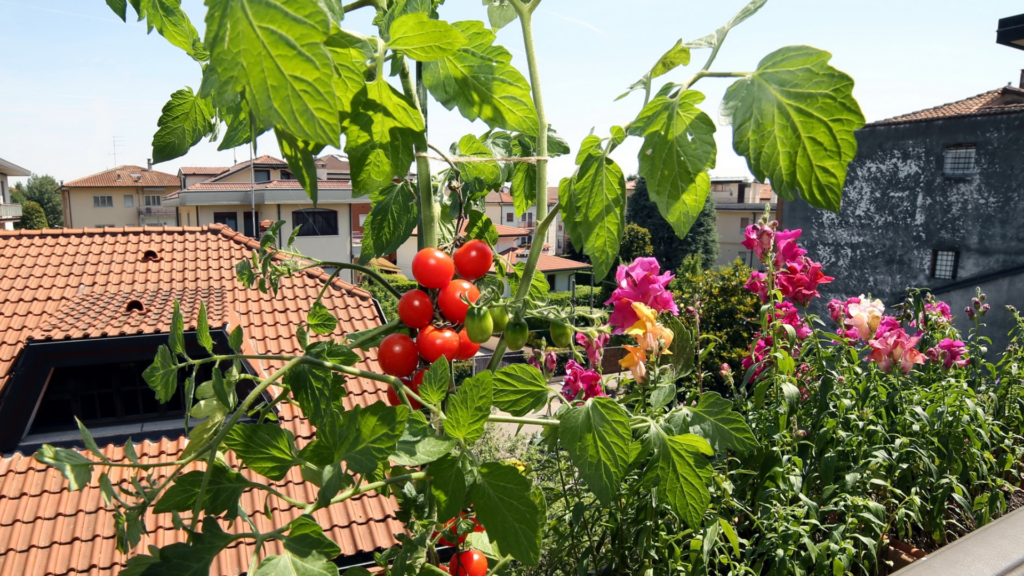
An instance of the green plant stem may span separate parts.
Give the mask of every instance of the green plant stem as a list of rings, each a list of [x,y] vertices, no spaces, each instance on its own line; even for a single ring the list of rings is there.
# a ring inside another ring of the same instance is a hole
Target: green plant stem
[[[439,207],[434,200],[431,182],[431,175],[429,161],[425,156],[426,148],[421,142],[417,141],[414,146],[416,157],[417,187],[420,213],[417,234],[418,249],[438,246],[438,231]],[[421,115],[424,126],[423,142],[427,137],[427,118],[425,106],[421,101],[419,91],[414,87],[407,61],[402,58],[399,74],[404,93],[412,102],[415,108]],[[421,77],[418,73],[416,80],[417,88],[422,82]]]
[[[501,570],[512,560],[512,556],[504,556],[499,561],[487,574],[490,576],[494,576],[500,573]]]
[[[371,7],[380,8],[380,0],[355,0],[355,1],[343,6],[343,12],[346,13],[362,8],[367,7]]]
[[[202,507],[206,489],[212,468],[213,461],[217,452],[217,448],[233,427],[267,388],[295,366],[303,361],[304,357],[299,357],[291,360],[256,386],[238,407],[226,424],[222,426],[216,437],[193,456],[197,456],[210,450],[211,454],[197,498],[190,523],[192,531],[194,530]]]
[[[690,88],[694,84],[702,78],[709,77],[725,78],[740,77],[748,77],[752,75],[752,72],[711,72],[704,70],[698,72],[685,82],[681,86],[684,91]]]
[[[404,475],[397,476],[380,481],[349,489],[331,499],[330,504],[332,505],[352,498],[361,494],[373,491],[392,484],[410,481],[420,480],[428,478],[427,472],[416,472]]]
[[[378,272],[370,267],[360,265],[353,263],[318,260],[299,253],[282,250],[277,250],[276,253],[295,257],[310,261],[315,263],[315,265],[301,268],[296,271],[302,271],[325,266],[358,271],[372,278],[377,281],[399,299],[403,295],[387,282],[385,278]],[[321,297],[325,288],[331,284],[329,280],[321,291]],[[332,274],[331,279],[332,281],[336,274]]]
[[[558,427],[560,423],[559,420],[518,417],[510,416],[492,415],[487,418],[489,422],[507,423],[529,425],[536,425],[550,427]]]

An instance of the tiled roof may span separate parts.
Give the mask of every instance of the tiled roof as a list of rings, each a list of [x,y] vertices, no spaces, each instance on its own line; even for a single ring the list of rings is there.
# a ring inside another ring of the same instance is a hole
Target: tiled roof
[[[968,98],[939,106],[870,123],[866,126],[879,126],[930,121],[961,117],[1018,113],[1024,112],[1024,89],[1007,86]]]
[[[512,194],[503,190],[502,192],[491,192],[486,195],[485,199],[485,203],[492,204],[514,204],[514,200]],[[558,187],[548,187],[548,199],[549,203],[557,203],[558,199]]]
[[[188,166],[184,167],[180,167],[179,172],[183,175],[217,175],[229,169],[229,167],[203,167]]]
[[[344,172],[346,173],[350,171],[350,165],[348,160],[336,154],[327,154],[317,159],[317,163],[320,164],[329,171]]]
[[[283,160],[267,155],[263,155],[251,161],[255,167],[287,168],[287,163]],[[219,180],[247,168],[251,162],[245,161],[233,166],[218,174],[213,180]]]
[[[543,273],[548,273],[564,271],[579,270],[591,268],[590,264],[569,259],[542,253],[539,258],[537,267],[537,271]],[[511,271],[513,266],[520,260],[525,261],[529,253],[524,249],[518,248],[512,248],[500,253],[509,262],[508,271]]]
[[[250,184],[246,182],[218,182],[204,181],[192,185],[185,191],[246,191],[250,190]],[[257,190],[272,189],[303,189],[298,180],[274,180],[272,181],[256,183],[253,188]],[[352,189],[351,183],[338,180],[320,180],[318,183],[318,189]]]
[[[10,380],[12,364],[28,339],[96,338],[125,334],[166,332],[173,299],[179,298],[190,329],[200,300],[206,301],[213,326],[242,325],[245,333],[244,354],[298,354],[300,347],[292,334],[328,277],[319,268],[282,280],[277,296],[246,289],[235,279],[234,265],[249,254],[258,243],[221,225],[202,227],[73,229],[0,232],[0,353],[0,395]],[[59,473],[16,451],[0,460],[0,576],[78,574],[107,575],[119,570],[126,558],[115,551],[114,520],[95,485],[73,494]],[[373,494],[317,512],[317,519],[346,556],[391,546],[403,526],[395,519],[396,502]],[[323,301],[340,321],[332,337],[378,325],[381,320],[369,293],[336,279]],[[242,505],[263,530],[290,522],[300,511],[272,498],[273,521],[263,517],[264,494],[246,493]],[[173,529],[170,514],[147,515],[147,532],[135,553],[183,540],[185,533]],[[185,440],[176,433],[165,438],[141,443],[136,450],[144,461],[172,461],[184,450]],[[251,547],[238,543],[219,555],[210,574],[237,575],[247,570]],[[345,405],[367,405],[385,398],[385,390],[376,382],[350,378]],[[314,436],[308,421],[292,404],[279,404],[281,425],[296,435],[300,449]],[[302,501],[314,501],[317,489],[294,472],[275,485],[279,491]],[[124,460],[123,446],[109,443],[101,448],[112,461]],[[282,365],[277,360],[252,365],[258,375],[266,375]],[[360,367],[376,370],[376,355],[367,355]],[[125,310],[129,301],[139,299],[144,312]],[[237,522],[225,530],[244,530],[244,523]],[[277,544],[270,544],[264,554],[278,553]],[[125,482],[114,469],[111,480]]]
[[[180,187],[180,180],[174,175],[133,165],[124,165],[88,176],[63,183],[63,187],[138,187],[142,186],[163,187]]]

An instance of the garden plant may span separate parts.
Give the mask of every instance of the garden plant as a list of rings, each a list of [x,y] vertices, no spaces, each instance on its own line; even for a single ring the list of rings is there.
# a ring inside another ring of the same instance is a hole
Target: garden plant
[[[358,270],[395,294],[397,317],[380,327],[329,340],[338,320],[317,300],[294,333],[305,354],[275,357],[241,355],[243,327],[233,329],[227,350],[215,350],[203,309],[194,323],[204,357],[186,354],[181,313],[144,378],[163,403],[182,385],[195,422],[185,421],[190,443],[177,461],[159,464],[140,461],[109,462],[82,426],[89,453],[45,445],[35,457],[63,472],[74,491],[95,480],[114,513],[119,550],[133,550],[125,574],[206,574],[217,554],[239,539],[255,544],[248,574],[335,575],[338,546],[324,536],[311,513],[372,491],[396,497],[405,531],[377,560],[391,574],[483,574],[876,573],[887,534],[936,546],[1006,510],[1009,483],[1019,480],[1021,405],[1019,340],[997,365],[985,362],[983,336],[958,337],[944,305],[915,294],[893,315],[868,296],[829,305],[836,331],[823,329],[807,308],[829,277],[797,244],[799,234],[764,221],[748,229],[748,245],[763,262],[747,283],[763,304],[737,385],[726,397],[705,385],[706,337],[688,325],[667,286],[673,275],[646,257],[615,269],[625,222],[625,176],[610,155],[627,137],[642,139],[638,169],[661,216],[681,238],[705,207],[716,157],[715,124],[702,109],[698,82],[729,80],[720,113],[732,125],[733,149],[785,199],[837,211],[861,116],[851,78],[829,65],[830,53],[806,46],[782,47],[742,72],[712,69],[729,35],[766,4],[755,0],[707,37],[672,43],[622,96],[636,100],[636,115],[569,146],[546,116],[533,24],[539,0],[486,0],[487,22],[446,22],[442,3],[432,0],[208,0],[203,39],[175,0],[106,0],[122,20],[133,10],[149,26],[196,61],[202,83],[173,93],[160,117],[153,143],[156,162],[181,156],[204,137],[219,138],[222,149],[255,144],[255,137],[272,129],[291,170],[316,203],[315,155],[344,139],[356,195],[370,199],[360,262],[392,253],[418,228],[413,287],[401,294],[369,267],[302,257],[276,222],[236,272],[246,286],[272,293],[282,277],[319,265]],[[599,279],[615,271],[610,317],[547,303],[548,284],[536,270],[544,242],[534,242],[526,260],[511,266],[492,250],[498,234],[482,209],[485,195],[509,183],[518,214],[535,206],[541,239],[559,212],[572,242],[588,256]],[[548,388],[548,362],[498,367],[506,351],[524,347],[529,319],[546,322],[550,343],[573,348],[560,394]],[[489,422],[538,426],[537,465],[482,458],[476,447]],[[427,98],[489,128],[446,147],[428,139]],[[622,364],[633,377],[609,395],[596,368],[611,332],[632,339]],[[243,510],[238,500],[245,489],[306,513],[292,522],[261,532],[251,517],[272,510]],[[168,513],[187,541],[137,551],[147,516]],[[273,423],[277,405],[296,404],[315,428],[315,439],[302,445]],[[389,401],[346,409],[341,400],[351,377],[376,381],[389,388]],[[493,333],[501,336],[489,368],[455,384],[451,363],[470,357]],[[558,205],[547,210],[548,166],[550,157],[575,153],[576,173],[560,181]],[[271,486],[295,467],[319,492],[312,502],[294,501]],[[492,31],[508,25],[522,29],[527,73],[518,72]],[[375,37],[344,28],[346,12],[374,10]],[[243,373],[242,361],[263,359],[283,364],[265,379]],[[967,312],[977,323],[988,310],[981,295]],[[113,483],[108,471],[127,467],[131,482]],[[280,540],[281,554],[264,555],[262,544]],[[699,69],[687,72],[692,52],[706,55]],[[441,561],[442,547],[457,549],[450,561]]]

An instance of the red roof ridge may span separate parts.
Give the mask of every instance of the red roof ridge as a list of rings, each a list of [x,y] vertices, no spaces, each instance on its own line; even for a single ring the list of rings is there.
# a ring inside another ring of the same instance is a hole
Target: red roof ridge
[[[1005,86],[962,99],[928,108],[868,123],[865,127],[880,126],[937,120],[987,114],[999,114],[1024,112],[1024,102],[993,105],[993,101],[1002,96],[1010,94],[1024,98],[1024,89],[1011,86]]]

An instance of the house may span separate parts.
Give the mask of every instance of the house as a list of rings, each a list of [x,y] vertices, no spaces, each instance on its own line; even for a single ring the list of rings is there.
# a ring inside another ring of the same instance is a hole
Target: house
[[[532,240],[532,235],[538,223],[536,206],[533,205],[524,213],[517,217],[512,194],[506,188],[499,192],[490,192],[485,198],[485,213],[491,220],[495,224],[521,229],[523,238],[522,244],[530,244]],[[545,240],[545,246],[550,246],[544,253],[563,254],[569,249],[568,236],[561,217],[560,212],[548,228]],[[558,187],[548,187],[548,207],[549,211],[558,204]],[[549,248],[555,249],[552,253]]]
[[[176,209],[176,223],[187,226],[222,224],[251,237],[258,235],[258,223],[262,220],[285,221],[285,236],[300,226],[295,245],[304,255],[326,261],[354,262],[358,259],[362,235],[362,225],[370,206],[368,199],[353,196],[348,162],[334,155],[328,155],[317,159],[318,203],[315,209],[308,195],[283,160],[264,155],[255,159],[250,172],[250,161],[245,161],[211,175],[212,169],[185,166],[178,171],[182,188],[164,197],[164,205]],[[353,280],[348,270],[339,275],[344,279]]]
[[[1024,163],[1024,81],[1020,87],[1002,87],[955,102],[871,123],[856,133],[858,151],[849,168],[839,214],[816,209],[803,202],[785,202],[779,209],[782,226],[803,229],[802,243],[835,279],[822,293],[827,297],[843,298],[870,292],[890,306],[902,300],[907,288],[927,288],[958,311],[962,329],[968,324],[963,311],[979,285],[988,295],[992,312],[986,319],[997,350],[1002,348],[1013,322],[1003,305],[1024,309],[1024,236],[1021,232],[1024,204],[1020,200]]]
[[[173,175],[152,169],[152,163],[148,162],[145,168],[133,165],[125,165],[60,184],[65,226],[82,228],[87,227],[93,228],[156,225],[173,225],[177,223],[175,209],[163,205],[163,197],[179,188],[179,179]]]
[[[22,207],[18,204],[11,203],[11,195],[8,177],[18,177],[31,176],[31,172],[28,170],[10,162],[0,158],[0,230],[13,230],[13,224],[21,219],[22,211]]]
[[[85,421],[102,451],[113,462],[125,462],[124,440],[130,435],[142,462],[167,462],[178,458],[185,446],[182,398],[159,405],[140,374],[167,339],[174,300],[181,301],[189,355],[206,354],[196,343],[194,328],[199,302],[206,303],[217,354],[226,350],[227,331],[241,325],[245,332],[243,354],[300,354],[294,331],[329,276],[315,268],[282,280],[276,296],[245,288],[235,280],[234,264],[248,256],[259,243],[217,223],[201,227],[138,227],[0,232],[0,384],[0,574],[42,576],[71,574],[114,575],[127,560],[115,550],[114,518],[95,482],[80,492],[69,492],[61,474],[31,458],[41,442],[73,447],[95,460],[80,442],[73,417]],[[373,493],[316,512],[316,520],[342,549],[339,566],[372,563],[372,553],[393,546],[404,527],[396,518],[396,501]],[[380,313],[368,292],[334,279],[322,300],[340,322],[331,338],[379,325]],[[272,496],[267,503],[273,520],[263,514],[265,494],[249,492],[242,496],[242,506],[263,531],[287,524],[302,511]],[[147,532],[132,553],[144,553],[150,544],[162,546],[184,540],[185,532],[172,529],[172,514],[146,515]],[[215,559],[211,575],[235,576],[246,572],[253,548],[239,540]],[[378,382],[349,378],[345,406],[366,405],[385,399],[385,390]],[[281,403],[277,413],[280,425],[294,434],[301,448],[313,435],[309,422],[294,405]],[[294,470],[273,486],[285,495],[305,502],[315,499],[317,491]],[[244,362],[246,372],[264,378],[282,365],[276,361]],[[373,352],[358,364],[366,370],[378,370]],[[228,531],[247,531],[244,521],[221,527]],[[272,541],[261,554],[280,553],[280,544]],[[111,477],[115,484],[125,480],[115,468]],[[232,452],[225,453],[229,463],[238,464]]]
[[[719,248],[718,265],[729,265],[739,258],[749,266],[755,266],[753,253],[741,245],[746,227],[757,222],[764,214],[765,204],[769,204],[771,212],[770,218],[775,219],[777,196],[769,184],[764,184],[744,178],[711,178],[711,193],[715,202],[716,216],[716,225],[719,237]]]

